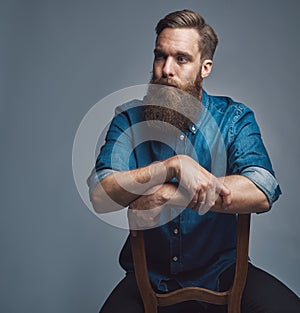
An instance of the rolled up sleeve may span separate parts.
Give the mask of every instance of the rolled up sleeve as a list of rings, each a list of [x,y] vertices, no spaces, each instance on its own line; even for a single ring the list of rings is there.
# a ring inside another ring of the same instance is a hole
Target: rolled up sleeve
[[[263,168],[259,167],[248,167],[241,172],[241,174],[251,180],[257,187],[263,191],[268,199],[271,208],[273,204],[279,197],[281,193],[280,187],[275,177],[268,171]]]

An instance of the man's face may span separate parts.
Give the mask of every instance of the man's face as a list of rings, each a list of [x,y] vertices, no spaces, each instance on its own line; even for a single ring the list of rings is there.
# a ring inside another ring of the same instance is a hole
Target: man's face
[[[153,75],[146,95],[143,100],[144,105],[144,119],[148,121],[156,120],[165,122],[163,128],[166,129],[166,125],[172,125],[184,132],[198,117],[202,107],[201,101],[202,78],[207,77],[210,72],[212,64],[212,60],[204,60],[201,64],[201,55],[199,49],[199,34],[195,29],[189,28],[174,29],[170,28],[166,28],[160,34],[157,39],[154,52],[155,56],[153,64]]]
[[[180,89],[188,91],[198,98],[200,96],[201,84],[201,57],[199,49],[199,34],[195,29],[189,28],[165,28],[157,38],[156,45],[154,52],[153,73],[152,83],[157,83],[161,84],[172,85]],[[192,88],[191,92],[188,90]]]

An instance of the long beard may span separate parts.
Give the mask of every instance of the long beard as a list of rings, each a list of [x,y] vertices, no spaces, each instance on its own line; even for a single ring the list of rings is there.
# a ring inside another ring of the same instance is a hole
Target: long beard
[[[200,113],[202,105],[199,98],[200,98],[202,80],[200,75],[198,75],[195,82],[186,84],[184,86],[180,86],[171,80],[165,80],[152,78],[148,87],[147,93],[143,100],[143,114],[144,120],[148,121],[148,124],[156,128],[160,128],[163,130],[173,129],[175,128],[181,131],[186,131],[190,125],[196,122]],[[162,122],[164,123],[159,123],[158,121]]]

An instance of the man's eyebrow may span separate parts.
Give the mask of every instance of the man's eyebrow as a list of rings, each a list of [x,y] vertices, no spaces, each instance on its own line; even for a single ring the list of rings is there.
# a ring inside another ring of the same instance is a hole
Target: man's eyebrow
[[[185,51],[176,51],[175,56],[181,56],[189,59],[193,59],[193,56],[189,53]],[[157,54],[166,55],[166,54],[163,50],[159,48],[155,48],[154,50],[154,54]]]
[[[177,56],[181,56],[185,57],[189,59],[193,59],[193,56],[189,53],[185,51],[177,51],[176,54]]]

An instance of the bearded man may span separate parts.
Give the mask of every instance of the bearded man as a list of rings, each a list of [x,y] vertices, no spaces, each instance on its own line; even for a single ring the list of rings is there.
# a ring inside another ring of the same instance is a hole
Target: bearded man
[[[157,35],[154,52],[153,75],[146,95],[142,101],[134,100],[119,107],[107,133],[106,140],[99,154],[94,171],[89,180],[91,200],[97,213],[104,213],[129,207],[129,221],[132,229],[145,229],[145,242],[148,258],[149,277],[154,288],[159,292],[165,292],[192,285],[222,291],[231,285],[236,257],[236,213],[260,213],[268,211],[281,193],[268,155],[261,138],[260,132],[253,113],[248,107],[229,98],[208,95],[202,88],[203,79],[210,75],[213,64],[213,57],[218,41],[216,33],[197,12],[186,10],[171,13],[159,21],[156,27]],[[283,284],[270,275],[250,263],[247,281],[242,301],[242,312],[300,312],[299,298]],[[143,304],[136,284],[129,240],[126,240],[120,256],[120,262],[127,275],[113,291],[101,309],[100,313],[143,313]],[[166,308],[160,308],[158,312],[226,312],[226,307],[215,306],[195,301],[190,301]]]

